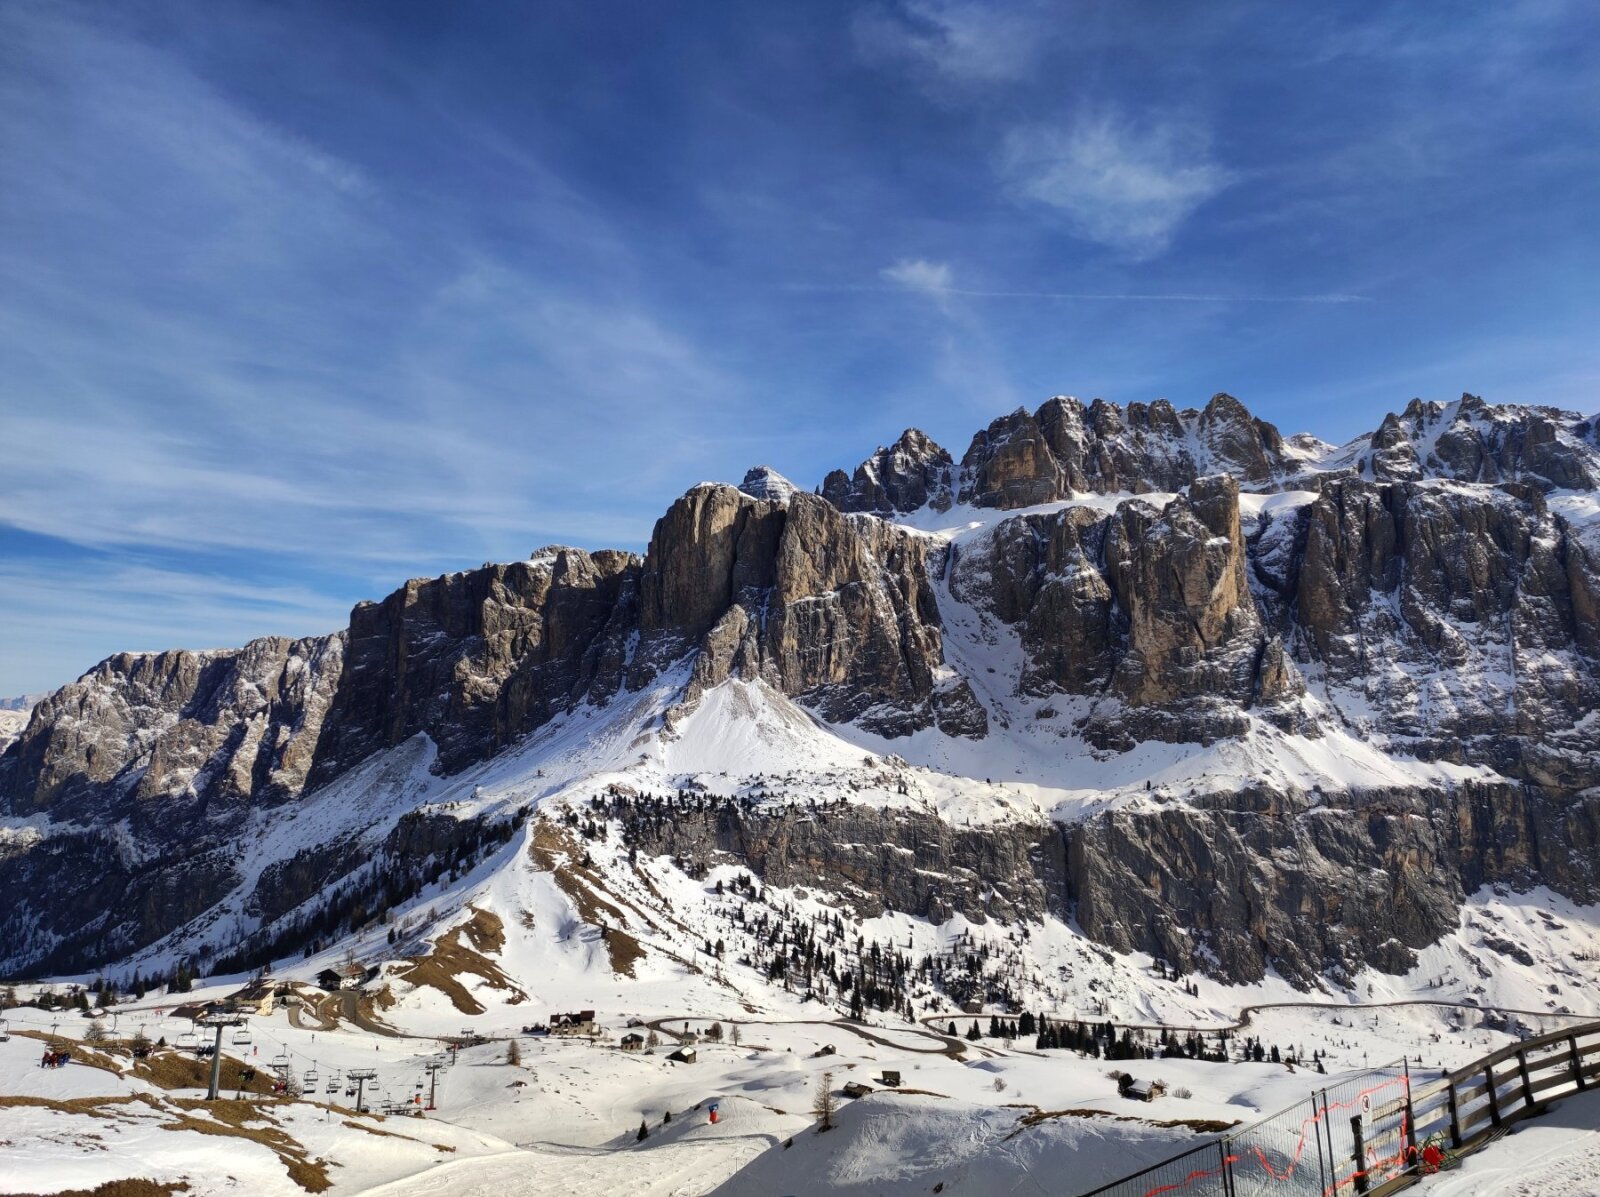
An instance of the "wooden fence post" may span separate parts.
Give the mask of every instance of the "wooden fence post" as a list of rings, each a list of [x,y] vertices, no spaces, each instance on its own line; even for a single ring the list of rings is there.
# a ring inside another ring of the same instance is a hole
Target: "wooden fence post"
[[[1452,1147],[1458,1150],[1463,1144],[1463,1140],[1458,1105],[1458,1100],[1454,1080],[1450,1078],[1447,1082],[1447,1098],[1450,1120],[1450,1132]]]
[[[1587,1088],[1587,1082],[1584,1076],[1582,1058],[1577,1045],[1577,1039],[1575,1035],[1567,1037],[1577,1089],[1581,1091]]]
[[[1418,1156],[1415,1124],[1415,1112],[1412,1097],[1411,1080],[1409,1072],[1409,1061],[1405,1060],[1405,1164],[1407,1168],[1414,1166]]]
[[[1523,1090],[1524,1112],[1532,1108],[1533,1098],[1525,1047],[1517,1050],[1516,1057]]]
[[[1492,1125],[1498,1128],[1501,1124],[1502,1120],[1492,1064],[1485,1066],[1484,1073],[1487,1083],[1488,1099]]]
[[[1353,1180],[1355,1191],[1363,1193],[1368,1191],[1368,1180],[1366,1174],[1366,1162],[1362,1130],[1362,1120],[1359,1114],[1350,1119],[1351,1124],[1355,1165]]]

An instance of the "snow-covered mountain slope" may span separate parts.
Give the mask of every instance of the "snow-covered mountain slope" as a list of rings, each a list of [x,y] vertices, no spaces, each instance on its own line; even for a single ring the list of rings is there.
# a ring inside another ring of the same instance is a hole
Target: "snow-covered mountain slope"
[[[21,734],[27,723],[29,715],[28,711],[16,710],[0,710],[0,753]]]
[[[1600,897],[1600,756],[1594,735],[1600,641],[1592,423],[1538,409],[1459,403],[1398,416],[1421,472],[1406,477],[1372,466],[1379,434],[1338,454],[1271,428],[1222,395],[1200,412],[1060,400],[995,421],[958,464],[924,437],[910,434],[814,496],[759,468],[738,488],[701,483],[668,508],[644,556],[554,547],[521,562],[409,583],[329,637],[258,641],[238,651],[116,656],[44,701],[0,763],[0,971],[167,970],[183,955],[210,971],[316,951],[389,913],[407,912],[397,939],[437,938],[428,909],[534,852],[529,829],[568,809],[685,874],[731,867],[762,885],[830,893],[842,920],[898,919],[941,951],[973,927],[1030,928],[1018,965],[1060,968],[1038,955],[1049,938],[1226,982],[1337,990],[1372,968],[1403,977],[1456,930],[1471,897],[1498,886],[1590,904]],[[587,843],[598,883],[648,909],[655,899],[625,864]],[[996,1000],[1018,995],[975,978],[942,980]]]
[[[1208,1131],[1301,1101],[1309,1087],[1406,1054],[1443,1067],[1592,1010],[1600,962],[1592,911],[1552,892],[1481,888],[1409,966],[1296,987],[1274,968],[1249,985],[1173,969],[1143,952],[1112,952],[1091,937],[1054,879],[1057,867],[1083,901],[1095,871],[1072,863],[1074,835],[1112,816],[1162,818],[1239,793],[1252,739],[1114,752],[1073,747],[1118,786],[1061,785],[1008,686],[985,741],[930,731],[892,741],[825,722],[764,681],[731,679],[695,691],[690,665],[623,700],[574,708],[488,761],[445,775],[425,734],[385,750],[294,804],[261,814],[237,835],[246,883],[211,910],[117,965],[117,976],[162,976],[185,960],[211,975],[219,953],[258,931],[310,948],[275,953],[275,981],[295,984],[304,1004],[250,1020],[251,1045],[224,1048],[261,1071],[319,1077],[306,1099],[245,1106],[238,1117],[267,1142],[205,1129],[194,1089],[164,1090],[127,1065],[37,1069],[37,1033],[83,1034],[88,1022],[28,1006],[8,1011],[13,1040],[0,1046],[4,1093],[29,1099],[7,1126],[30,1191],[81,1188],[134,1174],[189,1184],[194,1193],[293,1193],[305,1166],[324,1169],[333,1194],[641,1193],[677,1197],[707,1193],[1010,1193],[1030,1177],[1068,1177],[1075,1192],[1182,1149]],[[1239,1029],[1225,1064],[1186,1057],[1113,1061],[1038,1044],[1005,1026],[1024,1012],[1066,1025],[1110,1020],[1154,1046],[1161,1027]],[[178,1044],[189,1027],[174,1005],[223,997],[250,979],[239,963],[186,996],[153,991],[118,1008],[119,1027]],[[439,1073],[438,1108],[424,1121],[356,1118],[345,1077],[370,1069],[369,1101],[392,1108],[429,1091],[425,1066],[465,1033],[482,1038]],[[1433,791],[1472,778],[1458,767],[1400,761],[1387,789]],[[306,900],[263,923],[271,893],[286,901],[321,849],[345,863]],[[312,984],[321,972],[353,957],[372,971],[356,996],[320,995]],[[1318,1053],[1328,1074],[1237,1059],[1250,1035],[1300,1061]],[[595,1037],[521,1036],[572,1011],[594,1011]],[[1167,1084],[1149,1106],[1118,1097],[1114,1068]],[[817,1134],[811,1103],[825,1073],[840,1108],[835,1129]],[[993,750],[991,779],[952,771],[955,752]],[[1306,820],[1344,820],[1331,787]],[[1009,781],[998,766],[1021,756],[1037,777]],[[691,1035],[694,1063],[668,1058]],[[620,1049],[628,1033],[647,1037],[644,1051]],[[1346,776],[1352,801],[1372,779]],[[1271,728],[1281,744],[1316,741]]]

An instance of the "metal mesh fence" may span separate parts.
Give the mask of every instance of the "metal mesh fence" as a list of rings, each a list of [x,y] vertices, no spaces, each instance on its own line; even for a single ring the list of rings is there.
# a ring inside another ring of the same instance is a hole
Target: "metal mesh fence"
[[[1404,1061],[1337,1082],[1285,1110],[1085,1195],[1089,1197],[1331,1197],[1366,1192],[1403,1171],[1416,1128],[1411,1124],[1411,1081]]]
[[[1228,1197],[1226,1174],[1228,1163],[1225,1141],[1218,1138],[1095,1191],[1085,1197],[1199,1197]]]
[[[1402,1172],[1407,1162],[1408,1136],[1414,1131],[1410,1123],[1410,1079],[1403,1061],[1330,1086],[1314,1095],[1320,1109],[1320,1124],[1326,1145],[1327,1183],[1321,1191],[1332,1197],[1338,1194],[1361,1193]]]
[[[1264,1197],[1268,1194],[1314,1197],[1323,1191],[1323,1147],[1315,1097],[1229,1136],[1233,1186],[1231,1192],[1238,1197]]]

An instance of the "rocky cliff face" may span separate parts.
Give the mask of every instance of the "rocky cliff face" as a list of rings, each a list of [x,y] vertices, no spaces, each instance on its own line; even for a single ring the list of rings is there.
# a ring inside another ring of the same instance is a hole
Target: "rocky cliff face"
[[[1108,511],[1084,506],[1007,519],[988,537],[955,548],[950,590],[959,600],[992,612],[1018,630],[1027,655],[1019,686],[1028,694],[1114,695],[1125,701],[1110,723],[1096,723],[1092,737],[1107,748],[1146,738],[1206,742],[1242,731],[1245,712],[1254,708],[1280,719],[1291,717],[1285,703],[1303,693],[1303,682],[1253,600],[1236,481],[1221,476],[1202,479],[1161,507],[1137,499]]]
[[[908,512],[927,505],[941,511],[950,507],[953,498],[952,481],[953,461],[949,453],[917,429],[909,429],[889,448],[879,448],[849,476],[841,470],[829,472],[819,492],[840,510],[886,515],[898,512]]]
[[[975,506],[1014,509],[1066,499],[1075,494],[1180,490],[1204,474],[1226,473],[1254,489],[1282,479],[1299,470],[1302,454],[1287,448],[1276,427],[1256,419],[1233,397],[1219,393],[1201,410],[1177,410],[1165,400],[1120,406],[1098,399],[1086,406],[1074,397],[1055,397],[1030,414],[1025,408],[999,418],[975,436],[955,471],[949,454],[916,429],[906,431],[891,449],[880,449],[849,476],[835,470],[825,481],[820,492],[842,510],[879,513],[909,512],[925,505],[943,511],[955,499]]]
[[[1520,889],[1545,883],[1584,902],[1600,900],[1600,800],[1590,797],[1572,804],[1515,783],[1468,783],[1446,790],[1376,790],[1330,797],[1252,788],[1193,807],[1116,812],[1092,818],[1071,833],[1068,871],[1077,918],[1090,936],[1120,951],[1141,950],[1191,969],[1254,982],[1271,966],[1295,984],[1309,988],[1320,975],[1343,981],[1367,964],[1392,973],[1415,966],[1415,952],[1455,928],[1462,897],[1485,884],[1505,883]]]
[[[1594,489],[1600,482],[1595,451],[1596,422],[1550,408],[1519,405],[1489,405],[1476,396],[1466,395],[1451,404],[1414,400],[1400,413],[1390,413],[1371,436],[1357,439],[1330,463],[1377,481],[1409,481],[1427,477],[1486,483],[1522,481],[1541,489]]]
[[[1099,815],[1065,831],[950,829],[928,814],[702,828],[668,849],[734,852],[775,883],[830,869],[857,898],[935,917],[950,910],[1001,918],[1071,913],[1100,942],[1251,980],[1270,964],[1303,983],[1320,971],[1397,966],[1452,924],[1462,895],[1482,883],[1539,884],[1594,901],[1600,836],[1600,557],[1593,491],[1600,469],[1594,422],[1545,409],[1415,403],[1340,451],[1279,432],[1221,394],[1200,411],[1060,399],[998,419],[975,437],[960,463],[915,430],[809,495],[762,466],[736,487],[701,484],[658,520],[645,555],[550,547],[526,561],[410,582],[381,602],[358,605],[345,632],[304,640],[262,639],[236,651],[115,656],[42,702],[0,758],[0,937],[0,968],[87,968],[178,928],[242,884],[233,848],[242,819],[296,805],[425,735],[446,775],[490,758],[568,711],[606,712],[663,677],[683,686],[671,723],[726,679],[760,680],[827,720],[893,739],[917,732],[971,745],[1062,699],[1079,702],[1072,752],[1247,739],[1263,727],[1313,742],[1337,729],[1392,754],[1479,768],[1458,785],[1353,789],[1332,777],[1321,795],[1289,784]],[[281,865],[294,893],[361,866],[366,849],[342,848]],[[928,534],[895,521],[909,511],[927,528],[958,503],[954,533]],[[987,657],[951,647],[978,626],[997,648]],[[70,900],[33,900],[54,878],[69,887]]]

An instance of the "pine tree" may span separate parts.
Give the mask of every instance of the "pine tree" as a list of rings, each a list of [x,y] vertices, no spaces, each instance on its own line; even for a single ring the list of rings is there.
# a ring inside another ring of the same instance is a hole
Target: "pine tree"
[[[642,1120],[636,1136],[636,1142],[642,1142],[648,1139],[649,1133],[646,1121]]]
[[[813,1100],[812,1112],[819,1120],[819,1132],[831,1129],[833,1125],[833,1120],[837,1107],[832,1088],[833,1072],[825,1071],[819,1077]]]

